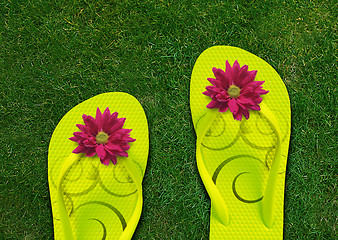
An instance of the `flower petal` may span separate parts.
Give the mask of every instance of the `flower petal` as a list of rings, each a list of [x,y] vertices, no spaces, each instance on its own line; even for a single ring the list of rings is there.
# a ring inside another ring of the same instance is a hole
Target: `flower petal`
[[[118,119],[116,123],[109,129],[107,133],[110,135],[116,131],[122,128],[124,124],[125,120],[125,118],[121,118],[119,119]]]
[[[219,88],[223,88],[224,87],[222,83],[225,83],[224,72],[222,69],[213,68],[212,70],[216,78],[213,82],[212,84]],[[210,79],[209,81],[211,82]]]
[[[116,112],[114,112],[109,118],[109,120],[107,122],[105,132],[109,134],[110,134],[110,129],[116,124],[117,120],[118,113]]]
[[[237,80],[235,84],[238,86],[240,86],[240,84],[241,80],[245,78],[246,77],[248,73],[247,74],[248,67],[247,65],[243,65],[240,69],[239,74],[238,72],[238,77],[236,78]]]
[[[96,121],[92,116],[88,116],[84,114],[83,115],[83,119],[86,125],[89,129],[91,134],[95,135],[96,136],[98,132],[97,122]]]
[[[219,107],[219,112],[226,112],[227,111],[229,107],[228,106],[228,102],[221,104],[220,109]]]
[[[234,83],[233,81],[234,77],[233,79],[233,73],[232,68],[227,59],[226,61],[226,67],[225,76],[229,83],[229,86],[233,84]]]
[[[237,100],[237,101],[243,105],[255,105],[255,104],[251,98],[248,98],[242,95],[238,97]]]
[[[117,154],[117,156],[128,157],[128,153],[124,151],[120,152]]]
[[[228,103],[230,111],[235,114],[237,113],[239,108],[237,104],[236,99],[232,98]]]
[[[110,161],[108,157],[104,158],[100,158],[101,163],[107,166],[108,166]]]
[[[78,138],[74,137],[72,137],[67,139],[71,140],[75,142],[78,142]]]
[[[102,123],[103,117],[102,119],[102,114],[99,108],[97,108],[96,112],[96,116],[95,118],[98,130],[98,131],[102,131]]]
[[[117,161],[117,158],[114,154],[111,159],[114,165],[116,165]]]
[[[220,103],[217,101],[212,100],[207,106],[207,108],[211,109],[214,108],[219,108],[221,104],[222,103]]]
[[[223,90],[214,86],[207,86],[206,89],[210,94],[211,92],[211,95],[214,95],[219,93]]]
[[[121,148],[125,151],[129,150],[130,146],[129,144],[124,144],[126,145],[122,145]]]
[[[96,148],[96,152],[99,158],[101,159],[105,158],[106,154],[106,152],[103,145],[102,144],[98,144]]]
[[[123,151],[123,148],[122,150],[119,144],[113,144],[112,142],[108,142],[104,147],[109,150],[112,151],[116,151],[120,152],[118,151]]]
[[[256,77],[257,71],[255,70],[254,71],[250,71],[246,72],[248,73],[246,77],[244,79],[240,80],[238,84],[240,85],[237,85],[241,88],[244,87],[248,84],[254,81],[255,77]]]
[[[218,101],[221,102],[228,102],[230,98],[229,97],[226,91],[222,91],[219,95],[220,96],[216,96]]]
[[[240,80],[238,74],[239,76],[240,66],[237,60],[235,60],[235,61],[232,68],[233,76],[233,85],[234,83],[237,87],[237,79]]]
[[[94,142],[92,138],[90,138],[85,140],[84,139],[83,144],[87,147],[96,147],[97,144],[95,139],[94,137]]]
[[[242,113],[246,119],[249,119],[249,111],[247,109],[243,109],[242,112]]]
[[[249,106],[248,109],[253,110],[260,111],[260,106],[258,105],[252,105],[254,106]]]
[[[82,132],[86,133],[90,133],[89,128],[87,126],[80,124],[76,124],[76,125]]]
[[[110,112],[109,107],[107,107],[104,112],[103,115],[103,116],[107,118],[104,120],[107,120],[109,118],[110,114]]]
[[[109,107],[107,107],[104,112],[102,116],[102,126],[101,126],[103,131],[106,132],[108,132],[109,128],[109,126],[110,112]]]
[[[212,85],[216,85],[215,82],[216,81],[218,81],[216,79],[212,78],[207,78],[207,79]]]
[[[95,148],[88,148],[86,155],[88,157],[93,157],[96,153],[96,152]]]
[[[238,113],[233,113],[234,120],[235,119],[239,121],[243,120],[242,119],[242,113],[240,112],[236,112]]]
[[[210,91],[206,91],[202,93],[205,95],[211,97],[213,95]]]
[[[76,147],[72,152],[76,154],[83,153],[85,153],[86,148],[87,147],[83,146],[80,145]]]

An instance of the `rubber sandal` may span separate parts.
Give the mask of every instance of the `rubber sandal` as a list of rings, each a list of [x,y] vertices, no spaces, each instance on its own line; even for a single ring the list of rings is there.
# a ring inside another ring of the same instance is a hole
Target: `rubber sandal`
[[[291,117],[289,97],[286,88],[278,74],[268,63],[256,56],[239,48],[227,46],[216,46],[208,49],[200,55],[195,64],[192,74],[190,90],[190,102],[193,121],[197,137],[196,148],[196,154],[197,164],[201,178],[211,199],[210,239],[283,239],[283,209],[285,176],[289,142]]]
[[[55,239],[64,239],[68,240],[77,239],[118,239],[122,240],[131,239],[138,223],[142,209],[142,181],[146,167],[149,145],[147,120],[143,108],[135,98],[125,93],[115,92],[101,94],[81,103],[69,111],[58,124],[52,136],[49,147],[48,160],[48,177],[52,208]]]

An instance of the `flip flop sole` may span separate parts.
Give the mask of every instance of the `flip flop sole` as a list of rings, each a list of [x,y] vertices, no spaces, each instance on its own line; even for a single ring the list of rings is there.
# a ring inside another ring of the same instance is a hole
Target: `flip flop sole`
[[[126,228],[133,213],[139,207],[137,204],[138,195],[137,188],[127,170],[122,163],[126,158],[118,157],[116,166],[111,163],[107,166],[102,164],[96,155],[93,157],[83,157],[70,168],[63,182],[62,187],[64,196],[63,197],[69,217],[75,239],[118,239]],[[73,108],[63,117],[57,126],[52,136],[49,148],[48,159],[48,177],[52,206],[55,239],[64,239],[62,231],[57,200],[57,184],[58,178],[62,164],[76,147],[78,145],[67,138],[71,138],[74,132],[79,131],[75,124],[83,124],[82,114],[94,116],[98,107],[103,111],[108,107],[112,113],[116,111],[119,118],[126,118],[123,128],[132,129],[130,135],[137,141],[130,143],[128,154],[138,167],[139,174],[143,176],[146,168],[149,144],[148,135],[148,126],[146,117],[142,107],[138,101],[130,95],[125,93],[115,93],[109,93],[101,94],[83,102]]]
[[[203,157],[203,162],[211,179],[220,193],[222,198],[226,204],[229,215],[229,225],[223,226],[216,217],[215,209],[212,203],[210,223],[210,239],[283,239],[283,212],[285,175],[290,134],[290,127],[291,117],[289,97],[285,86],[278,74],[268,63],[256,56],[239,48],[226,46],[215,46],[204,51],[196,61],[192,74],[190,89],[190,104],[195,131],[203,121],[201,121],[208,110],[206,106],[212,99],[202,94],[210,84],[206,79],[214,77],[212,70],[213,67],[225,69],[225,61],[228,60],[231,65],[237,60],[241,66],[245,64],[249,66],[249,70],[258,70],[255,81],[266,81],[263,85],[264,89],[270,92],[266,95],[262,96],[264,104],[272,111],[278,121],[281,134],[282,163],[280,164],[275,196],[275,210],[272,228],[267,228],[262,220],[262,203],[265,187],[275,152],[277,141],[276,134],[268,119],[258,111],[251,111],[249,120],[236,121],[229,110],[224,113],[218,113],[216,118],[210,127],[201,144],[201,150]],[[212,201],[219,201],[217,198]]]

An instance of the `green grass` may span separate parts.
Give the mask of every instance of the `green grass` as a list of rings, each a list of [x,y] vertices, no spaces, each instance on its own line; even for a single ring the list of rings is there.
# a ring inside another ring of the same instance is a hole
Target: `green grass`
[[[274,67],[283,79],[289,92],[292,109],[292,130],[286,182],[284,231],[285,239],[333,239],[336,233],[337,187],[337,103],[336,99],[337,71],[337,4],[332,1],[236,1],[165,1],[51,0],[3,0],[0,5],[0,239],[53,239],[53,226],[47,178],[47,156],[49,142],[54,128],[65,113],[82,101],[104,92],[119,91],[130,93],[142,103],[148,119],[150,135],[150,154],[144,182],[144,205],[142,217],[133,239],[208,239],[210,200],[199,177],[195,160],[195,137],[189,107],[189,86],[192,69],[197,58],[206,48],[216,45],[228,45],[240,47],[262,58]]]

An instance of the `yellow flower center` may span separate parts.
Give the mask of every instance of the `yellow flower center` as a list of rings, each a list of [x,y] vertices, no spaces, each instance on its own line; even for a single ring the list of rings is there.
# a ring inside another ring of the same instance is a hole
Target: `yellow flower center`
[[[240,88],[234,85],[231,85],[228,90],[228,94],[230,98],[235,98],[239,97],[240,93]]]
[[[107,133],[100,131],[102,132],[99,132],[96,136],[96,140],[98,144],[104,144],[108,142],[108,136],[109,138],[108,134],[105,134]]]

